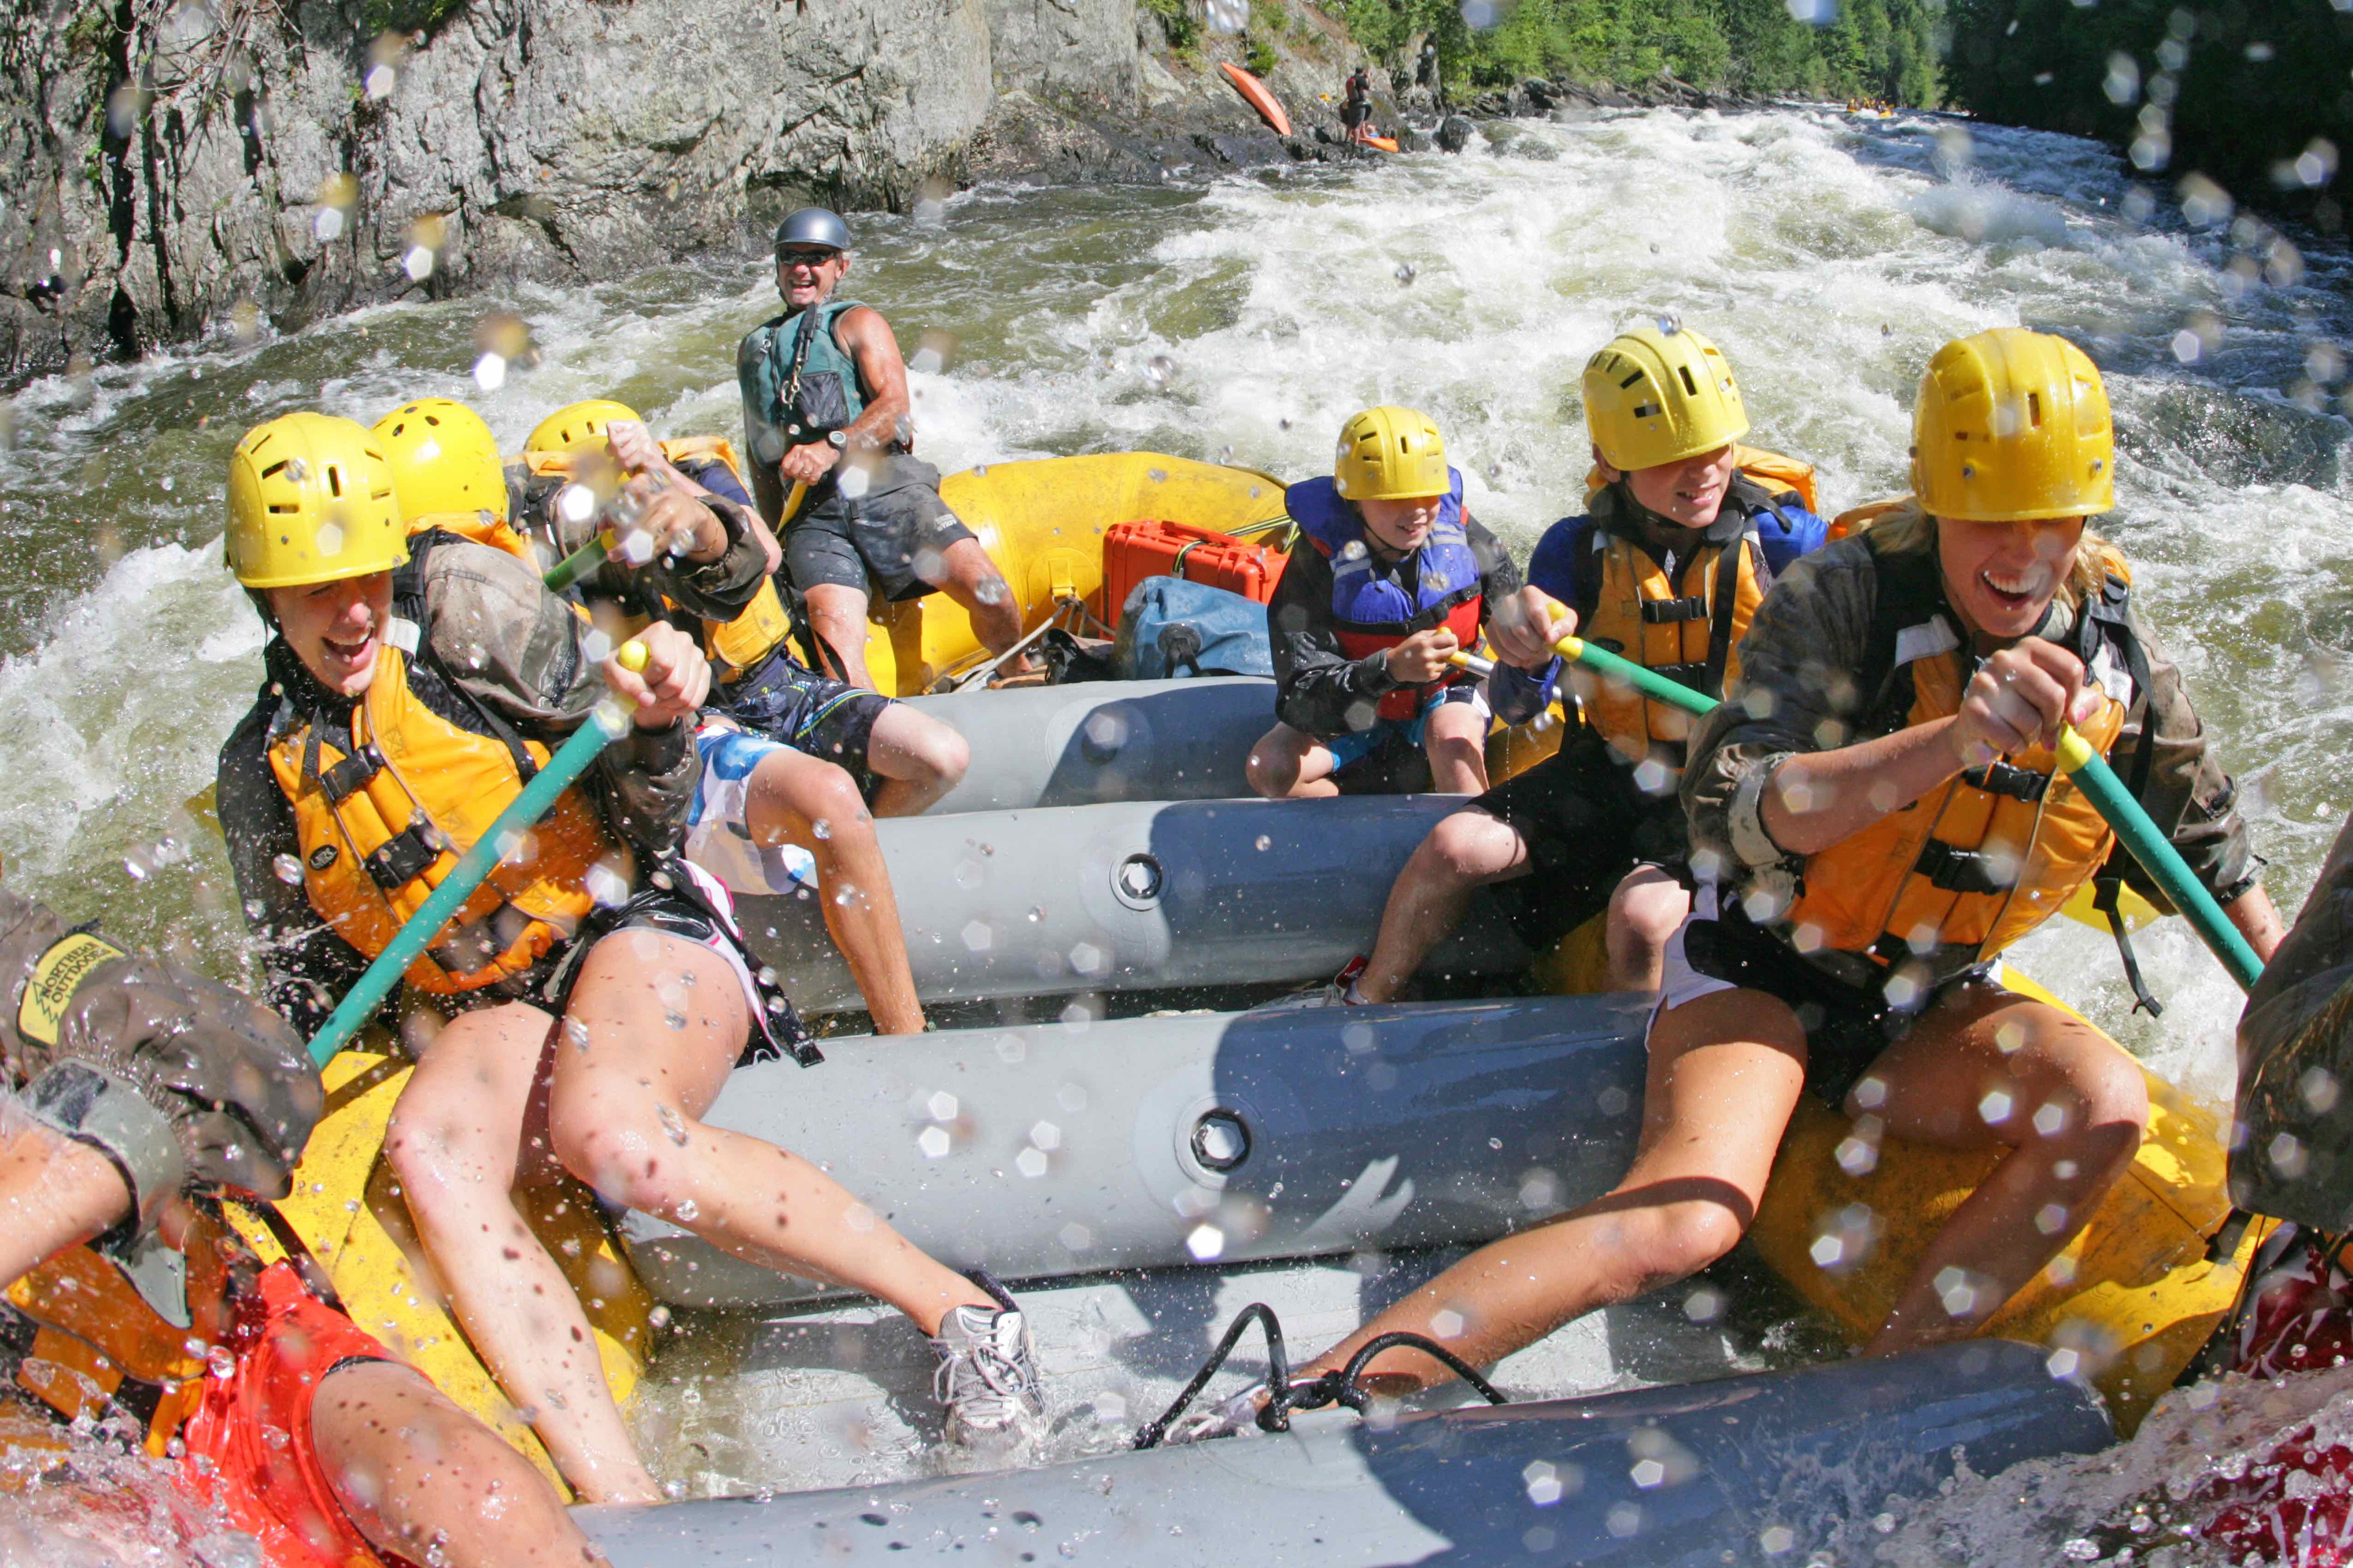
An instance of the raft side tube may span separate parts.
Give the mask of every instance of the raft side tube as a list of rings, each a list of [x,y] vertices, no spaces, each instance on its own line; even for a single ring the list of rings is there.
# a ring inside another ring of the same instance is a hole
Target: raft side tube
[[[574,1510],[617,1568],[705,1568],[786,1562],[902,1563],[932,1557],[984,1566],[1070,1560],[1150,1568],[1229,1563],[1646,1565],[1808,1562],[1816,1551],[1869,1547],[1872,1518],[1890,1495],[1930,1495],[1963,1458],[1983,1475],[2028,1459],[2095,1452],[2114,1440],[2094,1397],[2081,1385],[2051,1378],[2037,1351],[2000,1342],[1975,1342],[1882,1359],[1605,1395],[1408,1416],[1383,1430],[1346,1416],[1300,1418],[1293,1432],[1097,1458],[1044,1468],[752,1499]]]
[[[955,729],[970,745],[971,764],[960,784],[929,809],[928,816],[1131,801],[1168,801],[1250,796],[1245,768],[1250,746],[1274,723],[1274,681],[1251,676],[1145,681],[1103,681],[1068,686],[973,691],[906,700],[909,706]]]
[[[1305,799],[1126,803],[882,820],[876,826],[899,906],[916,991],[924,1003],[1210,985],[1296,984],[1327,979],[1359,952],[1370,951],[1392,883],[1431,825],[1467,802],[1451,795]],[[804,1013],[859,1009],[864,1004],[823,922],[817,894],[738,896],[736,913],[750,947]],[[1483,891],[1452,936],[1431,955],[1430,972],[1498,976],[1525,970],[1531,955]]]
[[[1607,1192],[1630,1161],[1640,1121],[1647,997],[1617,995],[1199,1015],[937,1032],[913,1038],[830,1040],[817,1070],[778,1061],[737,1070],[704,1119],[711,1125],[756,1136],[827,1167],[919,1248],[956,1268],[982,1267],[1012,1280],[1124,1268],[1481,1242]],[[742,1261],[659,1220],[631,1213],[620,1227],[637,1272],[662,1300],[693,1306],[762,1307],[834,1292]]]

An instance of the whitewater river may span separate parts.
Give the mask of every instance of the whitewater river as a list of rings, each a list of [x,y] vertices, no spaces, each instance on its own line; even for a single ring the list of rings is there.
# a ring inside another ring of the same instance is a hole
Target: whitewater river
[[[1904,489],[1912,391],[1927,356],[1947,338],[2005,323],[2067,332],[2101,363],[2119,416],[2119,510],[2103,525],[2129,552],[2145,616],[2176,658],[2236,777],[2278,900],[2294,911],[2352,794],[2333,760],[2353,755],[2353,715],[2337,666],[2353,644],[2353,512],[2333,395],[2353,326],[2347,258],[2280,247],[2257,225],[2191,224],[2132,190],[2106,151],[2061,136],[1793,110],[1730,117],[1660,112],[1519,128],[1467,153],[1127,190],[979,190],[904,217],[863,217],[849,290],[885,309],[913,354],[920,453],[945,470],[1008,458],[1138,448],[1247,463],[1291,479],[1324,471],[1340,420],[1368,403],[1409,402],[1436,416],[1481,519],[1523,553],[1577,496],[1588,460],[1576,386],[1588,354],[1622,326],[1668,310],[1716,338],[1740,374],[1759,443],[1812,459],[1833,509]],[[37,384],[14,400],[14,451],[1,461],[0,842],[11,883],[226,973],[239,961],[223,855],[190,804],[212,782],[215,750],[258,683],[261,627],[220,567],[221,479],[233,440],[259,419],[310,406],[370,422],[406,397],[441,393],[471,401],[512,449],[550,409],[585,395],[621,397],[667,434],[739,433],[732,347],[776,302],[761,263],[732,255],[585,289],[370,310],[284,337],[218,338],[134,366]],[[2237,992],[2177,921],[2140,938],[2144,963],[2169,1004],[2161,1024],[2132,1016],[2105,939],[2062,922],[2015,956],[2202,1101],[2228,1104]],[[2099,1460],[2100,1488],[2063,1471],[2020,1510],[2021,1485],[1967,1486],[1933,1510],[1883,1521],[1889,1555],[1991,1564],[2057,1557],[2099,1498],[2132,1498],[2226,1439],[2178,1436]],[[811,1483],[748,1443],[706,1481],[670,1440],[742,1426],[744,1395],[673,1373],[640,1414],[674,1474],[706,1487]],[[497,307],[528,321],[538,357],[487,393],[472,380],[479,321]]]

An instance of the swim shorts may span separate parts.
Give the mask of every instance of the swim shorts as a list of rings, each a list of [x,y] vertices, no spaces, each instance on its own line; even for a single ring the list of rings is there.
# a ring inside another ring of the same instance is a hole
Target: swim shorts
[[[337,1499],[317,1457],[311,1413],[318,1388],[333,1371],[353,1363],[396,1360],[382,1344],[311,1293],[292,1264],[280,1259],[261,1270],[255,1293],[240,1303],[227,1375],[206,1374],[195,1408],[180,1430],[186,1450],[176,1469],[180,1485],[202,1502],[222,1508],[229,1523],[259,1540],[265,1561],[280,1568],[341,1568],[378,1560]]]
[[[1606,910],[1619,882],[1640,864],[1680,868],[1686,855],[1684,816],[1675,795],[1648,796],[1633,783],[1633,772],[1595,731],[1581,728],[1569,733],[1557,753],[1472,801],[1471,805],[1509,825],[1526,845],[1530,868],[1525,875],[1493,885],[1493,895],[1531,952],[1545,953],[1568,933]]]
[[[684,849],[689,862],[713,877],[733,894],[785,895],[818,886],[815,859],[807,849],[793,844],[765,846],[754,843],[747,820],[747,794],[751,775],[761,761],[772,753],[792,749],[776,741],[707,721],[695,735],[703,767],[690,813]]]
[[[1460,682],[1437,686],[1424,700],[1418,713],[1410,719],[1379,719],[1365,730],[1345,731],[1334,737],[1317,737],[1317,743],[1335,756],[1335,773],[1354,768],[1377,752],[1390,751],[1419,752],[1425,742],[1429,717],[1437,708],[1454,703],[1471,703],[1482,717],[1490,715],[1482,682]]]
[[[1660,1012],[1717,992],[1746,988],[1771,994],[1791,1006],[1808,1039],[1807,1084],[1818,1096],[1835,1108],[1887,1047],[1905,1037],[1920,1016],[1953,989],[1986,979],[1989,965],[1972,968],[1942,981],[1908,1006],[1897,1007],[1877,987],[1852,984],[1809,963],[1778,937],[1751,921],[1743,909],[1715,883],[1702,883],[1694,895],[1693,910],[1665,946]]]
[[[944,575],[940,558],[955,542],[976,537],[940,498],[938,469],[908,457],[894,455],[873,487],[854,499],[845,496],[839,484],[828,482],[789,522],[783,538],[787,575],[802,593],[821,583],[870,593],[869,584],[892,602],[920,597],[934,591]]]
[[[882,781],[870,767],[869,756],[872,730],[894,700],[809,670],[780,651],[752,675],[714,695],[708,707],[751,733],[841,766],[849,772],[870,804]]]

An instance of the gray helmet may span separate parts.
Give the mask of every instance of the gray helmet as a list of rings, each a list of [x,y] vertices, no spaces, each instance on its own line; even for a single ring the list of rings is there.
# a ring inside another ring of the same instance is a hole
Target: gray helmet
[[[851,236],[848,226],[839,215],[822,207],[810,206],[796,210],[785,217],[776,232],[775,248],[780,250],[789,245],[818,246],[846,252],[851,247]]]

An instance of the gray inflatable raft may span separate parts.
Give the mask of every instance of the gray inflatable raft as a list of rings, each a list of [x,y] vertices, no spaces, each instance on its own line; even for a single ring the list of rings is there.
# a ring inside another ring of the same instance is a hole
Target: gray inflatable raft
[[[984,1267],[1010,1280],[1103,1270],[1481,1242],[1605,1192],[1630,1163],[1640,1118],[1647,997],[1628,994],[1178,1016],[826,1042],[828,1061],[810,1069],[780,1061],[736,1071],[705,1119],[825,1163],[920,1248],[956,1268]],[[636,1268],[660,1300],[699,1306],[756,1307],[828,1293],[743,1261],[660,1221],[631,1213],[621,1228]]]
[[[1395,877],[1434,822],[1463,804],[1461,796],[1424,795],[1280,801],[1245,800],[1127,803],[883,820],[876,826],[898,902],[917,992],[924,1004],[1112,991],[1325,980],[1372,942]],[[846,965],[827,933],[815,893],[737,897],[738,916],[751,946],[803,1012],[824,1013],[863,1006]],[[1490,899],[1482,895],[1430,963],[1438,971],[1488,976],[1524,970],[1530,956]]]
[[[1135,801],[1216,799],[1250,795],[1244,767],[1250,748],[1274,722],[1274,681],[1261,678],[1230,677],[1166,680],[1091,682],[1067,686],[987,690],[908,699],[907,705],[951,725],[968,741],[971,761],[965,777],[928,815]]]
[[[1926,1495],[1965,1461],[1982,1475],[2027,1459],[2097,1451],[2114,1439],[2094,1394],[2048,1374],[2042,1352],[2006,1342],[1973,1342],[1895,1357],[1604,1395],[1407,1416],[1385,1426],[1342,1416],[1301,1417],[1293,1432],[1104,1457],[1039,1469],[742,1500],[574,1510],[617,1568],[714,1568],[945,1560],[978,1565],[1073,1562],[1140,1568],[1279,1564],[1645,1565],[1804,1563],[1826,1550],[1847,1561],[1870,1555],[1870,1521],[1890,1495]]]

